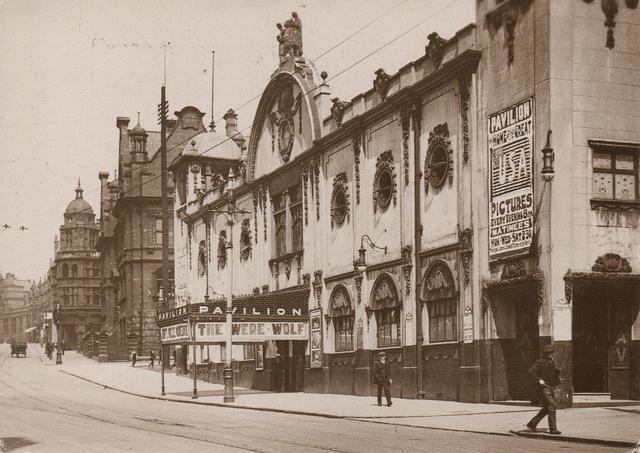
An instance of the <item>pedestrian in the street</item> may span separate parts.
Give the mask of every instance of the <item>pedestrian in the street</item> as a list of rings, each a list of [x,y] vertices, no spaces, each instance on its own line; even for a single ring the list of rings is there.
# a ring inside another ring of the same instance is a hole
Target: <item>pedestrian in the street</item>
[[[531,367],[528,372],[535,383],[536,388],[533,396],[532,403],[542,403],[542,408],[532,420],[527,423],[527,427],[533,432],[537,432],[537,426],[544,416],[548,416],[549,434],[562,434],[557,428],[556,417],[556,410],[557,406],[554,391],[559,382],[560,371],[556,366],[553,359],[554,349],[553,345],[546,345],[543,349],[543,358],[537,360]]]
[[[134,349],[131,354],[130,356],[132,364],[132,367],[136,367],[135,366],[137,359],[137,353]]]
[[[149,368],[153,368],[154,367],[155,359],[155,354],[153,350],[151,350],[150,353],[150,359]]]
[[[61,341],[60,346],[61,354],[64,355],[65,349],[65,341],[63,341],[65,340]]]
[[[172,355],[173,353],[173,361],[174,361],[173,365],[174,367],[177,366],[177,356],[176,349],[174,349]]]
[[[374,381],[377,385],[377,402],[378,406],[382,406],[382,401],[381,396],[383,388],[384,390],[387,406],[391,406],[392,404],[390,393],[390,386],[392,382],[389,365],[386,359],[386,352],[378,352],[378,358],[374,365]]]

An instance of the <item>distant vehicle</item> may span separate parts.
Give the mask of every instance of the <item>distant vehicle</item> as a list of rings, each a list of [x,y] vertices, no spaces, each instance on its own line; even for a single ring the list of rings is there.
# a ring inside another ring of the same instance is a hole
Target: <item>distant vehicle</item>
[[[11,357],[20,357],[21,354],[26,357],[27,353],[27,343],[21,338],[11,338]]]

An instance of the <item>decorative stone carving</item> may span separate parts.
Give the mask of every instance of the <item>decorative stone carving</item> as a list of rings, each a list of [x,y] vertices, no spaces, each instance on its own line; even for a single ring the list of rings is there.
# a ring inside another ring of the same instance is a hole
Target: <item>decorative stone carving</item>
[[[319,160],[315,160],[313,169],[314,175],[314,184],[315,194],[316,214],[316,218],[318,222],[320,219],[320,194],[319,185],[320,181],[319,177],[320,173],[320,164]]]
[[[323,273],[322,270],[318,270],[314,271],[314,280],[313,282],[314,292],[316,300],[316,307],[320,307],[321,302],[322,284],[323,286],[322,277]]]
[[[258,287],[254,287],[252,290],[252,294],[254,295],[258,295],[260,292],[260,288]]]
[[[533,0],[512,0],[504,3],[487,15],[488,22],[497,31],[504,23],[505,27],[505,41],[507,49],[508,62],[509,66],[513,63],[515,55],[514,51],[515,35],[515,31],[518,19],[529,7]]]
[[[216,172],[215,171],[212,175],[212,188],[220,194],[224,193],[224,189],[226,184],[226,180],[223,175],[220,174]]]
[[[262,293],[265,294],[269,292],[269,285],[267,284],[263,285],[262,286]]]
[[[269,116],[269,121],[270,131],[272,135],[272,149],[277,138],[278,147],[281,158],[285,163],[289,161],[294,141],[295,133],[294,116],[301,107],[302,99],[302,93],[298,93],[294,100],[293,91],[293,84],[287,84],[282,87],[278,96],[276,111],[272,112]]]
[[[401,124],[402,142],[403,163],[404,173],[404,181],[405,185],[409,184],[410,177],[409,172],[410,170],[409,165],[409,143],[410,131],[411,113],[408,107],[401,110],[400,117]]]
[[[599,272],[608,273],[612,272],[631,273],[632,271],[631,267],[627,259],[624,258],[617,254],[609,253],[598,257],[595,263],[592,267],[592,272]]]
[[[345,110],[351,104],[348,102],[341,101],[338,97],[334,97],[336,98],[331,99],[332,105],[330,109],[331,114],[335,121],[338,127],[341,126]]]
[[[391,150],[383,152],[377,159],[376,164],[376,170],[374,178],[373,202],[374,214],[378,208],[385,209],[387,208],[391,199],[393,200],[394,207],[397,203],[397,185],[395,171],[393,163],[393,155]],[[390,185],[386,186],[387,181]],[[390,190],[390,194],[386,193]]]
[[[363,277],[362,273],[356,270],[354,273],[354,278],[356,289],[356,301],[358,305],[361,303],[362,295],[362,285]],[[355,267],[355,262],[354,264],[354,269]]]
[[[227,260],[227,238],[226,231],[222,230],[219,234],[218,243],[218,269],[222,269],[226,266]]]
[[[353,135],[352,140],[352,144],[354,156],[355,181],[356,197],[356,202],[359,206],[360,200],[360,177],[359,166],[360,162],[361,142],[361,134],[358,132]]]
[[[438,189],[442,187],[448,176],[450,187],[453,182],[453,151],[449,137],[448,127],[447,123],[437,125],[430,133],[428,141],[429,145],[427,151],[425,161],[425,176],[424,180],[425,188],[425,192],[429,192],[429,186]]]
[[[437,69],[440,67],[444,54],[444,50],[447,42],[448,41],[439,36],[438,32],[433,32],[427,36],[429,42],[425,49],[426,54],[433,63],[435,68]]]
[[[471,83],[472,80],[471,75],[467,75],[458,79],[458,83],[460,100],[461,124],[462,128],[463,161],[463,164],[467,164],[469,159],[470,133],[469,114],[471,101],[470,103]]]
[[[402,260],[402,268],[404,277],[405,287],[405,294],[409,295],[411,291],[411,270],[413,266],[412,263],[412,254],[413,250],[411,245],[407,245],[402,248],[401,252]]]
[[[254,234],[255,242],[257,245],[258,241],[258,223],[257,219],[258,217],[257,209],[259,201],[259,190],[258,192],[257,190],[253,192],[252,196],[254,215]]]
[[[310,285],[310,274],[308,273],[306,273],[302,275],[303,284],[306,288],[307,287]]]
[[[523,276],[527,273],[525,265],[523,261],[517,260],[519,261],[509,262],[504,264],[503,269],[501,275],[501,280],[511,279]]]
[[[462,261],[462,265],[465,285],[468,285],[470,283],[471,271],[471,259],[473,251],[473,230],[470,228],[466,228],[463,230],[458,232],[458,238],[460,246],[460,253]]]
[[[300,18],[296,12],[292,12],[291,18],[285,21],[284,26],[278,22],[277,26],[279,32],[277,38],[279,49],[279,56],[281,64],[286,61],[288,57],[294,57],[292,58],[302,57],[303,53],[302,36],[302,26]]]
[[[244,260],[248,260],[250,258],[252,250],[252,244],[250,220],[248,219],[244,219],[241,224],[240,245],[240,259]]]
[[[390,84],[390,76],[385,72],[383,68],[379,68],[375,73],[376,77],[373,82],[373,86],[376,91],[380,97],[383,102],[386,98],[387,94]]]
[[[264,240],[266,243],[267,239],[267,188],[263,187],[261,190],[263,221]]]
[[[331,318],[335,317],[348,316],[352,314],[351,300],[348,293],[347,288],[343,285],[338,285],[332,292],[330,297],[329,306],[329,315]]]
[[[332,229],[336,225],[342,225],[345,220],[349,222],[350,216],[350,205],[348,189],[346,184],[347,182],[347,177],[345,171],[335,176],[333,182],[333,189],[331,199],[331,225]]]
[[[401,303],[397,293],[396,286],[388,275],[384,275],[378,279],[375,285],[372,296],[371,309],[375,310],[387,308],[391,308],[401,306]]]
[[[429,269],[425,278],[424,287],[424,300],[425,302],[456,297],[456,290],[453,277],[449,268],[444,262],[439,261],[433,264]]]
[[[197,265],[198,276],[204,276],[207,270],[207,261],[208,263],[207,255],[207,251],[206,242],[203,240],[199,242],[198,252]]]
[[[304,217],[305,225],[308,225],[308,191],[309,173],[307,165],[303,164],[302,174],[303,180],[303,185],[304,207]]]

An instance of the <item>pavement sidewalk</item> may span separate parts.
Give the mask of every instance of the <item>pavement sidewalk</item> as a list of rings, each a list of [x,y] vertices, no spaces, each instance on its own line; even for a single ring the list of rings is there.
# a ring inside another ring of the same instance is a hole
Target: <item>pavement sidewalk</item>
[[[130,363],[122,362],[98,363],[69,350],[64,356],[60,371],[105,387],[139,396],[179,402],[337,418],[355,419],[369,422],[437,429],[504,435],[514,434],[540,438],[632,447],[640,440],[640,402],[637,406],[615,407],[580,408],[558,410],[558,423],[563,435],[555,436],[542,432],[532,433],[524,426],[537,411],[537,407],[465,403],[448,401],[395,399],[391,407],[378,407],[374,397],[362,397],[347,395],[303,393],[275,393],[236,388],[236,403],[223,403],[224,385],[197,381],[199,399],[192,399],[193,380],[186,376],[178,376],[172,372],[165,372],[166,396],[161,396],[161,379],[158,367],[150,369],[147,362],[139,363],[133,368]],[[544,419],[539,428],[547,427]],[[45,356],[43,363],[49,362]]]

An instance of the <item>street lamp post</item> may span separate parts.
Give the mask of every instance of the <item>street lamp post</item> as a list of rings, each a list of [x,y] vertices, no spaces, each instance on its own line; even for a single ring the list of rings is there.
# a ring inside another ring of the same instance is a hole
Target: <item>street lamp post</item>
[[[56,364],[62,364],[62,355],[60,347],[60,318],[59,320],[60,312],[60,307],[59,302],[56,306],[55,310],[56,314]]]

